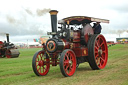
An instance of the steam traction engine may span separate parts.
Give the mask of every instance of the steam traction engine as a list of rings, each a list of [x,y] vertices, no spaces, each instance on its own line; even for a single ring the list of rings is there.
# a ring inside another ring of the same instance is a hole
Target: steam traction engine
[[[96,22],[109,23],[109,20],[95,18],[83,16],[78,16],[68,17],[63,19],[59,21],[58,22],[60,26],[58,27],[59,29],[57,32],[57,15],[58,11],[54,10],[51,10],[50,12],[51,16],[52,32],[48,32],[49,35],[52,35],[52,38],[48,39],[46,43],[44,44],[43,45],[43,50],[42,50],[38,52],[33,56],[32,65],[34,73],[38,76],[42,76],[46,75],[49,71],[50,67],[50,65],[54,66],[58,66],[56,65],[59,64],[61,72],[66,77],[71,76],[75,73],[76,67],[78,67],[79,64],[84,62],[88,62],[90,66],[93,70],[96,70],[103,69],[106,65],[108,57],[108,53],[107,44],[105,39],[103,35],[99,34],[94,34],[94,32],[92,26],[89,24],[92,22]]]
[[[4,42],[0,41],[0,58],[6,57],[9,58],[14,58],[18,57],[20,53],[19,52],[19,51],[15,46],[14,44],[9,42],[9,34],[6,34],[7,39],[7,43],[5,40]]]

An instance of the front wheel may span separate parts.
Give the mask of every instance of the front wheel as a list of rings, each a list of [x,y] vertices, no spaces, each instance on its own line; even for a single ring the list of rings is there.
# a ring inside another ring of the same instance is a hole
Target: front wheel
[[[39,51],[36,53],[35,54],[33,57],[32,64],[33,69],[34,73],[38,76],[42,76],[46,75],[49,71],[50,65],[50,61],[48,56],[46,52],[42,50],[40,51]]]
[[[60,69],[62,74],[66,77],[71,76],[75,73],[76,67],[76,57],[73,51],[69,49],[67,49],[63,51],[60,58]]]

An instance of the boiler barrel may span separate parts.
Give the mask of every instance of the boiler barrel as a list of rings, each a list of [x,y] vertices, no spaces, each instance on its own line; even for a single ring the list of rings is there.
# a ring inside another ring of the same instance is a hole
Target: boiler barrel
[[[68,42],[67,41],[63,39],[64,40],[60,39],[59,40],[55,39],[49,39],[46,43],[46,47],[47,51],[52,53],[57,51],[61,51],[65,49],[70,47]]]

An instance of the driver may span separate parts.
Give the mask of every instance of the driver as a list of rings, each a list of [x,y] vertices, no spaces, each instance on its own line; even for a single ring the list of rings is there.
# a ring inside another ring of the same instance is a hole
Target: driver
[[[96,22],[95,24],[94,22],[93,31],[94,29],[94,34],[100,34],[101,32],[102,26],[101,28],[100,22]]]

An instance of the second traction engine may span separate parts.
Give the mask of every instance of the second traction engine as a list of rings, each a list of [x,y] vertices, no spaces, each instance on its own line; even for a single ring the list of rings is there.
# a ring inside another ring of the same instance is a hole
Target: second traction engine
[[[7,41],[3,41],[5,42],[0,41],[0,58],[5,58],[3,57],[11,58],[15,58],[19,57],[20,53],[18,49],[13,43],[9,42],[9,34],[7,33],[6,35]]]
[[[37,76],[43,76],[47,74],[49,70],[50,66],[50,65],[55,66],[57,66],[58,63],[60,65],[60,69],[62,74],[67,77],[68,76],[72,76],[74,73],[76,69],[76,67],[78,67],[80,63],[87,62],[88,62],[92,69],[102,69],[106,66],[108,55],[108,51],[106,41],[102,34],[94,34],[94,32],[92,26],[89,24],[92,22],[101,22],[108,23],[109,21],[107,20],[89,17],[83,16],[78,16],[68,17],[58,21],[59,25],[58,30],[57,32],[57,15],[58,11],[54,10],[50,10],[51,18],[52,32],[49,32],[46,34],[51,35],[52,35],[52,38],[48,39],[46,43],[43,44],[43,50],[40,51],[36,53],[33,57],[32,66],[33,66],[33,70]]]

